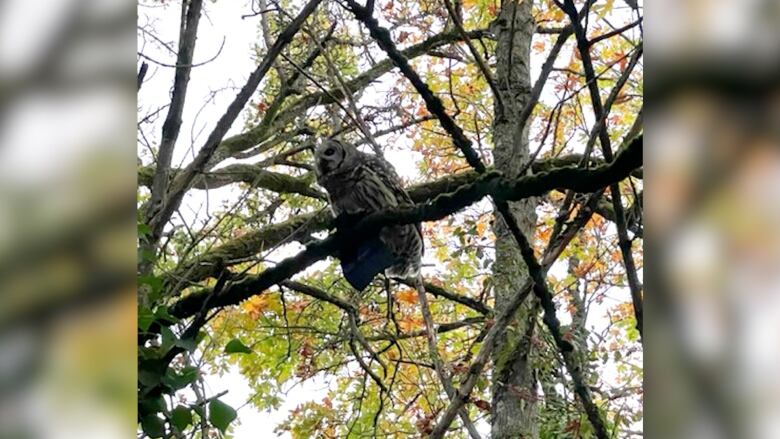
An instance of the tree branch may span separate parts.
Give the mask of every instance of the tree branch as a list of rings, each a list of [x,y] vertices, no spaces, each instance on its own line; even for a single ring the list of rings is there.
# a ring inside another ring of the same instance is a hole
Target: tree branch
[[[622,203],[619,185],[615,182],[610,187],[618,234],[618,241],[625,267],[637,322],[636,326],[643,339],[643,309],[642,288],[639,282],[635,264],[631,253],[632,243],[628,236],[624,209]],[[590,46],[584,29],[576,18],[578,14],[573,0],[564,0],[563,10],[571,18],[588,85],[594,114],[597,121],[604,118],[606,111],[602,104],[601,98],[592,61],[589,50]],[[611,160],[613,153],[611,147],[611,142],[605,120],[599,131],[599,139],[605,160]]]
[[[541,174],[510,179],[497,172],[491,172],[483,175],[472,183],[461,186],[454,192],[440,195],[433,200],[425,203],[373,213],[361,220],[349,233],[349,241],[354,243],[376,233],[384,226],[439,220],[468,206],[489,195],[501,200],[514,201],[543,194],[556,188],[571,189],[580,192],[594,192],[616,181],[620,181],[641,165],[643,144],[641,136],[636,139],[609,164],[592,169],[560,168]],[[214,307],[234,305],[292,276],[318,261],[338,252],[345,239],[342,233],[336,232],[327,238],[310,245],[303,251],[294,256],[283,260],[273,267],[256,276],[249,276],[226,287],[213,303]],[[203,290],[184,297],[171,307],[171,313],[177,317],[189,317],[199,309],[209,290]]]
[[[169,181],[169,172],[175,143],[177,139],[182,122],[182,116],[190,75],[199,21],[202,10],[202,0],[182,1],[182,8],[186,10],[180,27],[179,44],[173,88],[170,105],[163,126],[160,146],[158,151],[156,168],[151,189],[150,209],[147,213],[149,219],[156,214],[164,201]]]
[[[228,266],[234,265],[234,261],[242,261],[259,253],[275,247],[284,242],[301,241],[316,232],[331,229],[334,225],[332,216],[329,211],[323,210],[318,212],[304,214],[293,217],[282,223],[270,225],[260,230],[254,230],[224,243],[191,261],[185,261],[173,273],[166,275],[168,285],[177,285],[180,281],[184,284],[194,283],[216,274],[214,270],[217,262],[221,261]],[[416,203],[427,202],[443,194],[454,191],[462,186],[473,183],[479,176],[475,171],[469,171],[413,186],[408,189],[411,199]],[[538,174],[566,166],[579,165],[582,161],[582,155],[574,155],[540,161],[533,164],[532,169]],[[454,296],[446,297],[446,292],[427,282],[426,290],[435,295],[445,297],[471,307],[482,314],[493,312],[478,302],[468,303],[466,299]],[[255,183],[255,176],[231,172],[230,177],[246,177],[240,181],[251,184]],[[596,212],[610,220],[614,220],[614,212],[610,209],[604,211],[603,206]],[[148,180],[149,169],[141,168],[139,175],[140,183]],[[602,166],[604,162],[593,158],[588,164]],[[267,188],[262,183],[261,178],[256,186]],[[226,171],[232,169],[232,165],[222,169]],[[636,175],[638,171],[634,170],[630,175]],[[195,181],[195,188],[201,186]],[[291,188],[287,188],[292,192],[296,192]]]
[[[512,320],[515,313],[533,288],[533,279],[529,279],[517,293],[511,298],[484,337],[483,342],[466,375],[462,380],[456,396],[444,412],[432,433],[430,438],[441,438],[453,420],[460,406],[467,402],[470,394],[477,381],[495,346],[498,334],[502,333]],[[580,211],[577,217],[566,230],[551,238],[541,265],[545,273],[582,226],[588,221],[593,212],[587,207],[591,204],[586,202],[586,207]],[[593,202],[600,195],[600,191],[591,196]]]
[[[313,182],[311,178],[298,178],[285,174],[265,170],[258,165],[238,163],[220,169],[198,175],[192,182],[191,189],[209,190],[240,182],[248,184],[252,187],[264,189],[279,193],[294,193],[322,200],[326,200],[326,195],[312,186]],[[150,184],[154,169],[150,166],[138,168],[138,184],[146,187]],[[176,168],[170,174],[175,177],[182,171]]]
[[[344,94],[340,86],[324,92],[316,92],[305,96],[294,102],[287,108],[279,113],[275,119],[275,123],[279,126],[302,114],[308,109],[317,105],[326,105],[334,103],[334,99],[344,99]],[[260,125],[245,132],[225,139],[219,150],[226,150],[217,154],[226,157],[230,155],[250,148],[257,143],[258,139],[266,135],[268,127]],[[401,51],[405,57],[412,59],[425,54],[432,50],[454,42],[460,41],[461,37],[457,32],[448,32],[431,37],[424,41],[409,47]],[[365,87],[383,75],[391,71],[394,66],[391,60],[386,59],[379,62],[368,70],[345,83],[345,87],[348,91],[353,93],[360,89]],[[488,33],[483,30],[477,30],[466,33],[471,38],[484,38]]]
[[[346,0],[355,17],[365,24],[374,39],[412,84],[424,100],[429,111],[438,118],[441,126],[452,138],[455,145],[461,150],[470,166],[484,176],[489,176],[483,163],[462,130],[446,112],[442,102],[433,93],[398,51],[387,30],[381,27],[371,13],[352,0]],[[552,297],[547,289],[544,277],[531,247],[510,210],[507,202],[510,198],[491,192],[497,210],[520,248],[524,260],[532,276],[534,293],[542,300],[545,311],[545,322],[557,341],[563,342],[558,331],[557,319],[554,314],[550,315],[549,310],[543,303],[548,299],[552,304]],[[583,390],[578,395],[599,438],[604,439],[608,436],[597,409],[590,399],[589,390],[582,383],[582,377],[577,368],[568,360],[566,364],[572,378],[576,383],[575,390]],[[434,431],[431,437],[441,437],[444,431]],[[563,345],[559,345],[566,361],[567,355]],[[578,20],[576,9],[571,17],[573,21]]]
[[[422,276],[419,275],[415,284],[426,330],[425,333],[431,359],[436,373],[450,401],[455,397],[455,390],[451,378],[446,370],[442,359],[438,352],[437,341],[437,332],[427,299],[427,297],[423,282]],[[458,410],[458,414],[472,439],[480,439],[480,436],[470,418],[467,411],[462,407]]]
[[[261,82],[273,63],[299,30],[303,23],[314,11],[322,0],[310,0],[288,26],[281,32],[273,45],[237,95],[228,107],[227,111],[222,116],[193,161],[182,171],[172,183],[170,192],[161,210],[150,223],[153,238],[159,237],[165,224],[173,213],[178,207],[185,193],[198,173],[200,173],[219,145],[227,132]]]

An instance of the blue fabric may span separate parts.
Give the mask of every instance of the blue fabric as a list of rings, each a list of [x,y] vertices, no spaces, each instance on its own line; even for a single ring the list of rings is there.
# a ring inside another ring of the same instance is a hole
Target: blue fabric
[[[341,261],[341,265],[344,276],[349,283],[360,292],[367,287],[378,273],[382,272],[394,262],[394,257],[386,245],[377,236],[360,244],[350,257],[342,257]]]

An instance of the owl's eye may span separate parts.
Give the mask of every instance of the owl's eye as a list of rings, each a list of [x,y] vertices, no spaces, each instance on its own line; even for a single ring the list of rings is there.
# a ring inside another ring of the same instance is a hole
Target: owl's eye
[[[330,156],[334,154],[335,153],[335,149],[331,147],[332,148],[328,148],[324,151],[324,155],[326,156]]]

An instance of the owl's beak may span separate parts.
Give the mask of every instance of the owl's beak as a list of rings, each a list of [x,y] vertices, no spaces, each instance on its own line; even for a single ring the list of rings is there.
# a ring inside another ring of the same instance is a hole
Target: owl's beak
[[[328,170],[327,161],[325,160],[320,160],[319,163],[319,168],[322,172],[324,175],[324,173],[328,173],[330,170],[329,168]]]

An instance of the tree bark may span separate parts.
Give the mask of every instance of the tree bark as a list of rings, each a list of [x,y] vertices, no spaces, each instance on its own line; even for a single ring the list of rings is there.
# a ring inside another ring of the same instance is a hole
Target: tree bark
[[[529,151],[527,126],[520,127],[520,115],[530,99],[530,49],[533,32],[532,0],[506,1],[502,5],[499,15],[490,28],[497,37],[496,56],[496,81],[504,102],[503,111],[496,104],[493,128],[494,149],[493,154],[496,168],[508,175],[517,175],[528,160]],[[535,397],[537,384],[534,376],[530,338],[533,334],[537,307],[530,299],[518,311],[506,332],[500,335],[493,356],[491,435],[493,439],[538,437],[538,408]],[[494,230],[496,238],[496,259],[493,267],[495,304],[496,312],[500,312],[510,299],[529,279],[528,272],[516,243],[500,216],[495,214]],[[536,219],[534,198],[508,204],[525,236],[532,237]]]

